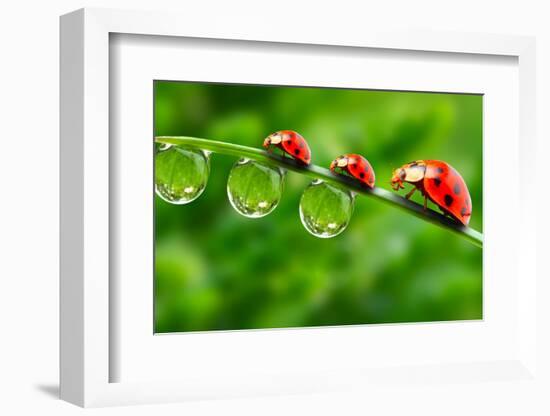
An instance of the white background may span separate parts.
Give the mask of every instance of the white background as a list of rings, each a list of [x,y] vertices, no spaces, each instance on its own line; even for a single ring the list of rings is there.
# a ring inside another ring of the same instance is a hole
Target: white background
[[[548,216],[548,188],[543,187],[545,178],[550,175],[548,164],[550,130],[547,123],[550,112],[550,39],[549,12],[545,10],[545,3],[523,0],[510,4],[500,1],[369,1],[354,2],[341,0],[324,6],[320,2],[276,1],[197,1],[192,3],[180,1],[71,1],[53,0],[48,2],[22,1],[3,4],[0,13],[1,136],[0,175],[3,191],[0,206],[0,313],[2,328],[0,347],[0,414],[81,414],[81,409],[57,400],[58,346],[58,62],[58,15],[86,6],[176,10],[186,12],[194,19],[203,19],[205,24],[215,24],[216,19],[231,19],[232,15],[246,15],[269,24],[280,24],[283,31],[285,24],[301,25],[307,31],[308,21],[325,22],[328,32],[338,30],[339,25],[429,28],[433,29],[534,35],[538,36],[538,135],[547,139],[539,150],[538,172],[533,172],[540,180],[540,214],[539,244],[548,243],[541,235],[550,235]],[[259,414],[402,414],[416,408],[425,415],[438,410],[446,415],[509,414],[550,414],[547,385],[545,400],[542,392],[503,383],[497,388],[482,391],[466,384],[439,386],[440,394],[427,396],[420,386],[383,404],[369,396],[343,392],[319,395],[251,399],[93,410],[97,414]],[[540,310],[545,320],[538,325],[545,328],[543,348],[550,352],[549,303],[540,303]],[[544,282],[537,291],[550,294],[550,282]],[[548,352],[540,357],[548,375]],[[545,263],[545,275],[550,277],[549,269]]]

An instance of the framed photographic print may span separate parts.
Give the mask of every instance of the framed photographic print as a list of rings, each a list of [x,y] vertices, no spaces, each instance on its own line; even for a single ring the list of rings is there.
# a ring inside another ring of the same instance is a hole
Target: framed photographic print
[[[176,15],[86,9],[61,17],[61,207],[61,397],[82,407],[276,394],[375,389],[383,398],[385,385],[395,389],[459,382],[497,392],[499,383],[536,383],[535,220],[526,210],[533,185],[526,171],[534,156],[534,42],[531,38],[485,35],[363,32],[358,38],[345,35],[325,37],[321,29],[305,33],[254,27],[244,36],[223,25],[207,30],[191,23],[182,29]],[[500,181],[504,159],[509,178]],[[501,225],[512,216],[521,222]]]
[[[155,156],[155,333],[482,319],[482,238],[472,230],[482,229],[482,95],[217,83],[154,81],[155,134],[160,142]],[[438,210],[456,207],[456,212],[429,218],[444,229],[436,229],[432,222],[419,221],[424,212],[410,211],[406,200],[396,199],[384,186],[391,190],[392,177],[395,188],[404,188],[405,180],[412,180],[410,200],[418,201],[412,208],[422,206],[425,198]],[[470,175],[465,179],[445,161],[416,161],[412,164],[404,163],[423,154],[455,161],[459,170]],[[243,145],[278,149],[282,160],[266,157],[263,152],[250,154]],[[186,137],[232,137],[242,147],[231,147],[231,143]],[[291,126],[304,134],[288,130],[272,135],[277,125]],[[287,160],[293,170],[287,173]],[[414,195],[418,186],[424,191]]]

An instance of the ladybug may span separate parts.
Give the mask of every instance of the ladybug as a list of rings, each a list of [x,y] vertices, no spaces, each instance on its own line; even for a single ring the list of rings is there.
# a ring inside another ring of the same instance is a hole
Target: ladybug
[[[468,225],[469,223],[472,211],[472,205],[470,195],[465,182],[459,173],[451,166],[446,162],[434,160],[417,160],[404,165],[393,172],[391,183],[394,190],[404,189],[403,182],[411,183],[415,187],[405,196],[408,200],[418,188],[424,197],[424,209],[427,209],[427,199],[429,199],[437,205],[444,213],[459,221],[464,225]]]
[[[348,174],[370,188],[374,188],[375,178],[374,170],[366,158],[358,154],[346,154],[341,156],[340,156],[331,162],[330,169],[333,172],[343,174]]]
[[[308,145],[305,139],[297,132],[289,130],[282,130],[269,135],[264,141],[262,146],[271,151],[272,145],[280,149],[285,153],[290,155],[298,161],[306,165],[309,165],[311,161],[311,153]]]

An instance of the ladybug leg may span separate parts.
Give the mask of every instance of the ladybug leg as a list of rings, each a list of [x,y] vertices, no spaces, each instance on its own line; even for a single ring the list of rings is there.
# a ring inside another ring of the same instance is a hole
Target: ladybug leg
[[[424,210],[427,210],[427,201],[428,199],[426,195],[424,197]]]
[[[416,192],[417,188],[415,187],[413,187],[411,191],[406,194],[405,197],[406,199],[410,199],[412,195]]]

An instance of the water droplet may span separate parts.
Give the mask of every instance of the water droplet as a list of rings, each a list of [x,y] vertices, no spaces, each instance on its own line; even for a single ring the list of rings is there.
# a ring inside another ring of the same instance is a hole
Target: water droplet
[[[169,203],[176,204],[186,204],[191,202],[198,198],[205,189],[208,180],[210,168],[208,156],[200,150],[187,149],[177,146],[169,146],[159,150],[155,157],[155,190],[158,196]]]
[[[228,197],[231,204],[236,211],[244,216],[251,218],[258,218],[266,216],[276,208],[280,200],[282,194],[284,173],[279,168],[266,165],[246,159],[240,159],[233,167],[229,175],[227,186]]]
[[[345,230],[352,216],[354,205],[354,197],[350,191],[326,183],[320,180],[315,180],[307,187],[302,195],[299,208],[301,221],[305,228],[313,235],[320,238],[330,238],[336,236]]]
[[[174,145],[167,143],[163,143],[159,145],[158,150],[159,151],[163,151],[167,150]]]

